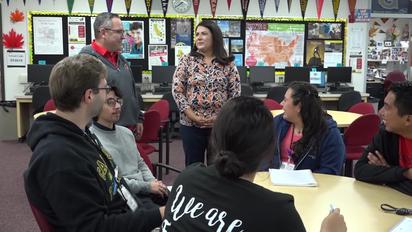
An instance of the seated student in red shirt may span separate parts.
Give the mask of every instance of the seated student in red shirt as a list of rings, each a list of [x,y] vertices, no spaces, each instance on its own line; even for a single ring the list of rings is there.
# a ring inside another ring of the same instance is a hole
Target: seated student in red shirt
[[[363,155],[357,163],[355,167],[355,179],[378,184],[384,184],[396,189],[404,193],[412,196],[412,102],[412,82],[408,82],[396,83],[391,86],[384,100],[384,105],[379,112],[383,120],[384,125],[365,150]]]

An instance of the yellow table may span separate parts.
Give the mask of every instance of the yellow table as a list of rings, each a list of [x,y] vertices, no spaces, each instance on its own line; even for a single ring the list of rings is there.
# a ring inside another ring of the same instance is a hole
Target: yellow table
[[[327,110],[327,113],[332,116],[332,117],[336,122],[338,127],[348,127],[351,123],[362,115],[360,114],[348,112],[331,110]],[[275,116],[279,115],[279,114],[283,113],[283,110],[274,110],[270,112]]]
[[[261,172],[256,175],[254,182],[255,183],[273,191],[291,194],[295,199],[295,206],[299,213],[308,232],[319,231],[322,220],[328,214],[331,204],[340,209],[345,219],[347,225],[348,231],[358,232],[369,231],[387,231],[398,223],[403,217],[398,215],[384,212],[379,208],[382,203],[386,203],[398,207],[412,208],[412,197],[385,186],[369,184],[364,182],[356,181],[355,179],[346,177],[321,174],[314,174],[319,186],[317,187],[297,187],[275,186],[271,184],[268,172]]]

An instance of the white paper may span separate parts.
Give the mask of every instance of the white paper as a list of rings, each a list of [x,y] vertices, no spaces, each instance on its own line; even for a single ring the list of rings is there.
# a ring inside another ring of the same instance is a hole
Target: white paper
[[[271,181],[274,185],[289,186],[306,186],[313,187],[317,186],[317,183],[311,171],[312,170],[307,169],[301,170],[295,170],[275,169],[269,169],[270,177]]]
[[[398,223],[395,227],[390,230],[390,232],[408,232],[412,231],[412,218],[405,217],[405,218]]]
[[[63,38],[62,17],[33,17],[33,33],[34,55],[63,55]]]
[[[160,66],[168,66],[168,46],[166,45],[148,45],[149,63],[149,70],[151,70],[153,65]]]
[[[152,44],[166,44],[166,23],[165,19],[152,18],[150,19],[149,20],[149,43]]]
[[[69,56],[75,55],[79,53],[82,48],[86,45],[86,30],[85,17],[69,17],[67,18],[68,24],[68,38],[69,36],[68,46]]]

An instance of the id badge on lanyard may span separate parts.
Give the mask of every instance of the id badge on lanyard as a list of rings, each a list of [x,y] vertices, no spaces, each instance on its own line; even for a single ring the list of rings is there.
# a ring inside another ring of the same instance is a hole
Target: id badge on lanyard
[[[283,160],[280,166],[280,169],[290,170],[294,170],[295,169],[295,165],[292,162],[292,150],[290,149],[288,149],[288,160],[286,162],[284,161]]]
[[[138,205],[136,201],[128,189],[123,185],[121,185],[119,189],[121,191],[122,195],[126,201],[127,204],[130,209],[134,212],[138,207]]]

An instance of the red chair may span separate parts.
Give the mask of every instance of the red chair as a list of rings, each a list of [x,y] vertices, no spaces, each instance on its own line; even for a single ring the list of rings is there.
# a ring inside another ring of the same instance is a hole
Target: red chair
[[[371,103],[361,102],[351,106],[348,110],[348,112],[356,113],[365,115],[366,114],[375,114],[375,110],[372,104]]]
[[[49,99],[46,103],[43,109],[43,111],[49,111],[56,110],[56,107],[53,99]]]
[[[41,232],[51,232],[55,231],[52,225],[50,225],[45,215],[36,207],[30,202],[29,202],[32,212],[39,227]]]
[[[406,80],[405,75],[400,71],[391,71],[386,77],[384,81],[384,95],[385,97],[387,93],[389,88],[392,84],[393,83],[398,82],[402,82]]]
[[[365,147],[372,141],[374,135],[378,132],[380,123],[380,119],[378,115],[374,114],[366,114],[353,121],[345,131],[343,137],[344,142],[346,151],[345,172],[345,176],[352,176],[352,164],[354,160],[358,160],[361,156],[363,152]]]
[[[278,110],[283,109],[283,106],[276,101],[275,100],[266,98],[265,100],[264,98],[264,105],[270,110]]]

